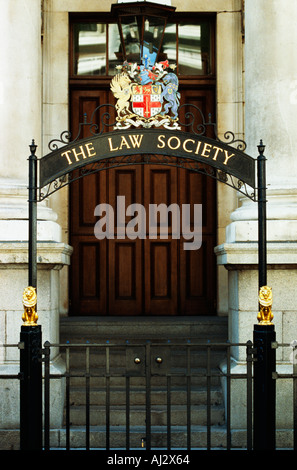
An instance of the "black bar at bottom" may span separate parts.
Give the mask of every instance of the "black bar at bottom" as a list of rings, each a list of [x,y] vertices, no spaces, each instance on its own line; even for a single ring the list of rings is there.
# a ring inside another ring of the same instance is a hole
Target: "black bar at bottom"
[[[42,366],[40,354],[41,352],[41,325],[31,326],[21,325],[20,341],[24,344],[24,348],[20,350],[20,441],[20,450],[42,450]]]
[[[254,450],[275,450],[275,417],[276,395],[276,385],[273,376],[273,372],[275,372],[276,362],[276,352],[272,345],[275,340],[275,336],[274,325],[263,325],[259,324],[254,326],[254,346],[256,349],[256,360],[254,363],[254,423],[253,444]]]

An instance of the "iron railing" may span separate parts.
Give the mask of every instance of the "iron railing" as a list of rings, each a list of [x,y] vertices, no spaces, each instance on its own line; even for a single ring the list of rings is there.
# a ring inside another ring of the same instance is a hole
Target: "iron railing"
[[[40,353],[40,359],[44,363],[43,370],[43,450],[58,448],[67,450],[75,448],[92,449],[112,449],[119,448],[128,450],[140,448],[151,449],[209,449],[219,448],[229,450],[239,448],[253,450],[253,369],[255,361],[255,351],[252,342],[242,343],[196,343],[192,341],[182,342],[135,342],[122,344],[110,342],[91,344],[51,344],[47,341]],[[292,389],[292,424],[288,425],[292,441],[285,448],[297,450],[297,363],[295,356],[296,345],[275,343],[271,346],[286,352],[291,372],[282,373],[278,371],[273,374],[280,390],[285,379],[290,381]],[[63,426],[59,430],[52,428],[51,419],[54,404],[51,400],[51,387],[54,380],[63,381],[62,389],[65,397]],[[246,402],[242,410],[245,414],[246,428],[239,430],[233,427],[232,407],[233,389],[239,384],[245,391]],[[75,402],[73,395],[78,380],[83,396],[84,422],[77,425],[72,421]],[[239,348],[245,348],[245,371],[237,374],[232,369],[232,353]],[[65,368],[61,374],[51,373],[51,350],[58,348],[64,360]],[[24,378],[21,373],[11,374],[2,373],[0,380],[16,380],[21,383]],[[121,395],[122,414],[117,423],[113,414],[119,407],[115,401],[116,392]],[[1,345],[5,348],[19,348],[21,352],[25,345],[21,342],[13,345]],[[204,395],[203,406],[197,405],[195,393]],[[179,413],[174,417],[177,395],[181,397]],[[100,396],[99,405],[94,404],[93,398],[94,392]],[[75,364],[78,352],[82,360],[82,364]],[[217,388],[218,384],[223,392],[223,404]],[[140,415],[135,422],[134,411],[135,406]],[[163,396],[157,405],[153,399],[157,396]],[[217,408],[224,414],[216,418]],[[77,436],[83,436],[82,440],[76,441]],[[196,419],[200,412],[202,421]],[[225,366],[220,368],[220,360]]]
[[[105,445],[101,442],[100,447],[108,450],[112,447],[111,436],[116,427],[111,419],[112,411],[112,381],[118,386],[120,378],[124,384],[123,390],[125,397],[124,409],[125,419],[123,425],[125,436],[125,450],[131,449],[131,414],[133,407],[131,400],[131,392],[133,392],[133,380],[144,379],[136,386],[143,391],[144,397],[142,402],[144,418],[140,424],[137,419],[138,428],[142,428],[143,436],[141,444],[148,450],[157,445],[153,434],[157,432],[161,447],[171,449],[178,444],[173,438],[174,430],[178,425],[186,439],[178,445],[187,450],[198,447],[203,447],[209,450],[212,448],[212,432],[224,434],[225,440],[221,437],[219,445],[231,450],[231,431],[230,416],[231,394],[231,380],[238,379],[245,381],[247,401],[246,414],[247,425],[246,430],[247,439],[246,446],[250,450],[252,446],[252,343],[242,344],[211,343],[201,344],[190,342],[185,343],[177,342],[159,343],[147,342],[145,343],[136,343],[121,345],[113,343],[91,344],[53,344],[45,343],[45,424],[45,448],[50,449],[50,414],[49,397],[50,379],[58,377],[50,374],[49,360],[51,347],[58,347],[65,357],[66,371],[60,376],[66,379],[65,394],[65,432],[66,436],[65,449],[71,449],[71,413],[72,409],[71,392],[71,382],[80,379],[84,380],[85,405],[85,422],[84,426],[85,446],[86,451],[91,448],[91,434],[94,427],[91,423],[92,408],[91,399],[92,388],[90,384],[91,379],[104,379],[105,402],[101,409],[104,419],[98,418],[105,440]],[[220,422],[217,426],[213,425],[212,413],[217,412],[212,404],[213,383],[220,386],[223,379],[225,381],[224,422]],[[231,349],[235,346],[244,346],[246,350],[247,365],[245,374],[231,374]],[[176,387],[184,401],[178,404],[181,409],[180,413],[185,417],[180,425],[172,419],[172,395]],[[71,355],[78,351],[83,352],[85,360],[85,370],[76,370],[71,368]],[[205,399],[200,409],[192,398],[195,392],[202,392],[197,385],[200,381],[203,385]],[[225,371],[213,366],[213,355],[224,352],[225,357]],[[157,391],[165,390],[162,405],[155,405],[152,401],[152,394]],[[91,355],[101,352],[104,361],[98,366],[92,366]],[[120,366],[111,360],[113,356],[118,360],[118,354],[123,354],[125,364]],[[161,423],[154,422],[153,414],[155,407],[162,416]],[[205,436],[202,444],[192,438],[201,432],[203,427]],[[203,415],[199,424],[193,419],[194,413]],[[199,358],[203,355],[207,367],[201,367]],[[169,364],[170,358],[174,361],[183,360],[183,364],[174,363]],[[160,436],[160,427],[163,431],[163,436]]]

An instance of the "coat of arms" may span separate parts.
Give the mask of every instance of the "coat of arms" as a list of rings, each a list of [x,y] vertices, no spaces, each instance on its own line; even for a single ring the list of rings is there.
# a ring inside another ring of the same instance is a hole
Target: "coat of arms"
[[[174,72],[169,71],[169,65],[168,61],[157,63],[153,66],[149,66],[145,60],[144,65],[125,63],[119,67],[120,71],[113,79],[111,83],[111,90],[117,100],[116,106],[117,114],[117,123],[116,128],[121,129],[126,129],[132,126],[141,127],[163,126],[169,128],[179,128],[177,123],[180,94],[178,91],[178,78]]]
[[[160,84],[149,84],[145,85],[132,85],[132,109],[134,113],[138,115],[147,119],[159,114],[162,109],[162,105],[161,98],[162,88]]]

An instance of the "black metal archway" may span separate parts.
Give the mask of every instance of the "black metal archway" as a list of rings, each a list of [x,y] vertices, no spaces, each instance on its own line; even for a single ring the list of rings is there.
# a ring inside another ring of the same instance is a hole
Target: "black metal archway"
[[[73,139],[69,131],[62,132],[59,139],[52,140],[49,144],[50,153],[38,159],[36,155],[37,146],[33,140],[30,146],[31,154],[29,158],[29,276],[28,281],[30,286],[37,288],[37,203],[72,182],[89,174],[115,167],[144,164],[154,164],[176,166],[207,175],[237,190],[253,201],[258,203],[258,266],[259,288],[267,284],[266,234],[266,159],[264,155],[265,146],[261,142],[258,146],[259,153],[257,160],[245,153],[246,143],[242,140],[236,138],[233,132],[224,132],[224,142],[218,137],[216,124],[206,120],[201,110],[194,105],[187,104],[180,107],[180,114],[185,109],[185,122],[177,121],[175,129],[120,129],[109,131],[116,123],[110,122],[112,105],[102,105],[95,109],[89,121],[86,116],[84,122],[80,123],[78,135]],[[80,140],[81,129],[87,126],[91,137]],[[95,121],[96,113],[103,112],[100,127]],[[207,137],[214,134],[215,138]]]

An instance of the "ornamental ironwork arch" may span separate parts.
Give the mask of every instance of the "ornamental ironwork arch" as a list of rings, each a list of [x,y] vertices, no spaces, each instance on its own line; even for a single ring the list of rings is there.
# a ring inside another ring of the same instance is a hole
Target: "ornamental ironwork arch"
[[[229,130],[223,134],[224,141],[219,138],[216,124],[211,121],[211,116],[206,120],[201,110],[195,105],[185,104],[180,107],[175,130],[145,128],[139,129],[117,129],[116,122],[111,120],[116,107],[109,103],[95,108],[89,121],[84,115],[84,121],[80,123],[77,135],[73,138],[70,131],[61,132],[60,138],[49,141],[49,153],[38,160],[36,153],[37,146],[33,140],[30,146],[31,154],[29,160],[29,253],[28,261],[29,269],[29,286],[36,288],[37,282],[37,203],[45,199],[58,190],[87,175],[116,167],[144,164],[154,164],[174,166],[187,169],[210,177],[235,189],[251,200],[258,203],[258,266],[259,288],[266,285],[267,281],[266,230],[266,159],[264,155],[265,146],[261,142],[258,146],[259,154],[256,159],[246,154],[246,143]],[[86,139],[79,139],[83,128],[87,128],[90,136]],[[99,124],[94,118],[103,110]],[[184,110],[184,123],[179,117]],[[212,139],[206,135],[215,135]],[[119,146],[117,139],[122,139]]]
[[[38,203],[58,190],[87,175],[108,169],[124,166],[144,164],[155,164],[180,167],[209,176],[237,190],[252,200],[256,201],[255,182],[255,159],[245,154],[246,144],[244,140],[237,139],[231,130],[224,133],[224,141],[218,137],[216,124],[212,122],[210,113],[207,121],[201,110],[196,105],[186,104],[180,106],[179,111],[180,116],[185,108],[185,121],[178,120],[179,130],[172,131],[156,129],[127,130],[123,129],[112,132],[116,127],[116,121],[110,122],[116,106],[109,104],[105,104],[97,107],[92,114],[90,120],[84,114],[84,121],[79,124],[77,135],[73,138],[72,133],[67,130],[61,133],[59,138],[51,140],[48,145],[50,152],[38,161],[38,169],[39,183],[37,195]],[[102,144],[103,139],[98,144],[99,149],[95,159],[89,156],[94,150],[87,146],[85,156],[78,162],[74,160],[71,165],[67,164],[67,156],[70,162],[70,152],[76,144],[80,147],[84,143],[92,143],[92,137],[96,139],[105,138],[105,142],[109,138],[109,147],[103,151]],[[135,137],[129,148],[125,145],[116,153],[111,139],[120,135],[127,136],[144,136],[143,145],[139,146],[135,145]],[[166,139],[183,137],[182,142],[190,140],[197,143],[195,148],[181,152],[176,148],[178,142],[170,147],[166,147],[161,135]],[[223,163],[226,158],[223,152],[229,152],[234,155],[231,168]],[[160,136],[159,146],[154,148],[150,146],[152,136]],[[88,129],[90,137],[86,139],[79,139],[84,127]],[[211,145],[215,147],[214,158],[209,158]],[[95,116],[102,113],[99,124],[95,122]],[[200,142],[200,157],[196,149]],[[218,156],[219,151],[222,157],[221,165]],[[61,166],[61,156],[64,160],[65,166]],[[213,134],[215,138],[205,137]],[[204,156],[201,156],[204,147]]]

